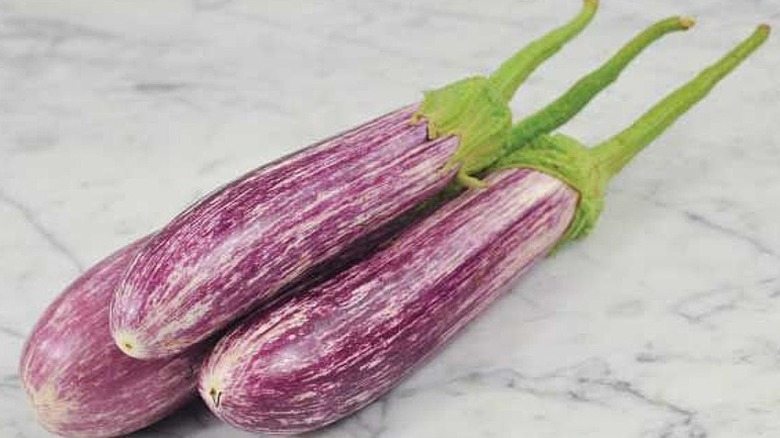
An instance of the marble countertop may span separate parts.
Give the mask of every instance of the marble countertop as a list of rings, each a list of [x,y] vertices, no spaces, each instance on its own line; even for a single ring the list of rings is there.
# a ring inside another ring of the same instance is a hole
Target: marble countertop
[[[23,340],[46,305],[81,271],[119,246],[159,226],[205,192],[251,168],[419,98],[419,92],[471,74],[486,73],[518,47],[575,14],[579,1],[499,0],[487,2],[422,0],[262,2],[212,0],[128,2],[0,0],[0,379],[0,437],[44,437],[18,383],[16,367]],[[358,414],[310,437],[392,438],[557,437],[775,437],[780,435],[780,209],[780,36],[776,38],[623,172],[611,187],[605,212],[593,235],[543,263],[436,358],[391,393]],[[660,97],[725,52],[761,22],[780,24],[780,4],[775,1],[650,0],[641,2],[604,0],[598,17],[578,39],[533,75],[512,104],[518,118],[541,106],[602,61],[640,28],[666,15],[685,14],[699,18],[694,31],[668,37],[640,57],[622,78],[561,131],[592,143],[613,134]],[[135,437],[249,437],[217,421],[196,403]]]

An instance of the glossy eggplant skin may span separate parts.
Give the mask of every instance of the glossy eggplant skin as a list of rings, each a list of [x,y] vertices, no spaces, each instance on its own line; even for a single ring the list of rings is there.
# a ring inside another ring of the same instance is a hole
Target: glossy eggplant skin
[[[444,170],[444,165],[458,146],[458,138],[451,136],[429,141],[426,122],[410,123],[417,106],[413,105],[399,110],[245,175],[211,194],[181,214],[156,234],[141,250],[115,294],[111,308],[111,329],[116,342],[129,355],[139,358],[167,357],[201,341],[255,307],[271,299],[284,287],[310,268],[337,254],[348,246],[434,194],[453,180],[456,169]]]
[[[299,433],[319,428],[350,414],[382,395],[449,341],[464,326],[511,287],[512,282],[552,249],[571,221],[579,198],[577,192],[551,176],[527,168],[499,171],[488,178],[489,188],[464,194],[404,232],[385,249],[304,294],[299,295],[270,312],[257,313],[221,339],[204,363],[199,380],[199,392],[215,415],[239,428],[255,432],[276,433]]]
[[[37,323],[27,341],[22,354],[19,373],[24,387],[42,425],[51,432],[68,437],[108,437],[124,435],[152,424],[194,397],[197,372],[204,353],[198,348],[172,358],[152,361],[140,361],[123,354],[115,345],[109,331],[109,305],[111,297],[125,270],[146,239],[142,239],[121,249],[98,263],[73,282],[46,310]]]

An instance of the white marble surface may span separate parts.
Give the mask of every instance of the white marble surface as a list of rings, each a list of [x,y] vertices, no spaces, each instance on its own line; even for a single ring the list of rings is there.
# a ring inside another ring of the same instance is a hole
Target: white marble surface
[[[497,0],[478,5],[471,1],[224,1],[216,0],[124,2],[0,0],[0,387],[0,437],[48,437],[36,423],[15,375],[20,347],[40,312],[81,270],[124,243],[160,225],[201,194],[251,168],[418,98],[420,90],[490,69],[519,46],[577,12],[579,1]],[[780,433],[780,178],[780,37],[777,37],[615,180],[602,221],[592,237],[545,262],[444,352],[388,396],[353,417],[311,437],[397,438],[456,437],[777,437]],[[616,84],[562,131],[594,143],[621,128],[661,95],[713,60],[764,21],[780,23],[780,4],[775,0],[736,1],[604,0],[598,17],[583,35],[533,76],[512,104],[519,117],[542,105],[607,56],[636,31],[658,18],[679,13],[697,16],[700,25],[687,34],[669,36],[639,59]],[[140,433],[138,437],[250,437],[219,423],[195,403],[173,418]]]

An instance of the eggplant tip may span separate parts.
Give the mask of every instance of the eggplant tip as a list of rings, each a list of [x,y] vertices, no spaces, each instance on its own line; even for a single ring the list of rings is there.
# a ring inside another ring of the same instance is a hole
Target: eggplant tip
[[[222,391],[219,390],[215,387],[213,386],[208,389],[208,394],[215,408],[219,408],[221,401],[222,395]]]
[[[72,408],[65,399],[61,398],[56,388],[55,382],[47,381],[37,391],[31,388],[27,388],[28,398],[35,408],[36,417],[41,425],[47,430],[56,434],[62,434],[61,426],[68,423],[69,419],[69,413]]]
[[[223,391],[224,385],[221,379],[210,373],[204,371],[200,376],[200,383],[198,386],[201,397],[207,404],[211,408],[215,410],[221,407],[224,390]]]
[[[140,359],[144,357],[142,348],[140,348],[140,344],[134,335],[126,331],[119,331],[114,337],[115,343],[122,352],[127,355],[134,358]]]

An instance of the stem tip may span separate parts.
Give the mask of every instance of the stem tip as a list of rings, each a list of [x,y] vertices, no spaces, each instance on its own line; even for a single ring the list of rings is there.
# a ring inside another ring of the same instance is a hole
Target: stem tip
[[[758,26],[757,31],[757,32],[768,35],[771,33],[771,26],[768,24],[762,24]]]
[[[584,3],[585,7],[597,8],[599,4],[599,0],[584,0]]]
[[[690,17],[682,17],[680,18],[680,22],[681,26],[685,29],[688,29],[692,27],[696,24],[696,20],[694,18]]]

